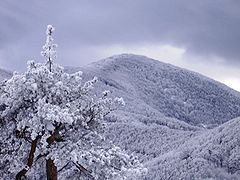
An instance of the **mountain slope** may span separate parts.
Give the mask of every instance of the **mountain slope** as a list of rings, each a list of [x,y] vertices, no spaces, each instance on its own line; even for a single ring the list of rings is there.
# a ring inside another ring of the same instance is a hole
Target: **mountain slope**
[[[178,177],[178,179],[206,179],[211,178],[219,180],[220,179],[225,179],[238,180],[240,176],[240,118],[230,120],[230,121],[220,126],[210,130],[207,130],[202,134],[195,137],[191,138],[179,147],[150,161],[145,164],[149,169],[150,179],[174,179],[174,177]]]
[[[175,118],[190,124],[195,125],[203,124],[206,125],[214,125],[221,124],[240,115],[240,93],[237,92],[220,83],[199,74],[161,62],[142,56],[124,54],[122,55],[114,56],[90,65],[82,69],[90,76],[96,75],[100,79],[102,88],[108,88],[120,95],[124,94],[126,95],[125,99],[127,103],[127,109],[131,111],[132,107],[134,107],[133,112],[140,108],[135,108],[136,105],[143,103],[156,111],[161,113],[165,116]]]
[[[114,96],[124,97],[126,106],[108,116],[106,120],[108,127],[105,133],[107,139],[112,141],[116,144],[130,153],[134,152],[148,169],[149,173],[145,180],[152,180],[167,179],[171,180],[180,179],[188,180],[197,179],[226,180],[239,179],[240,173],[240,93],[235,91],[220,83],[199,74],[142,56],[126,54],[111,57],[80,68],[68,67],[64,69],[69,72],[83,71],[84,79],[90,79],[97,75],[99,80],[95,93],[99,94],[105,90],[110,90]]]
[[[99,79],[97,94],[106,89],[111,90],[114,96],[120,96],[124,98],[126,106],[120,110],[112,114],[106,119],[108,122],[108,129],[106,133],[107,138],[119,146],[130,152],[135,152],[149,170],[147,180],[172,179],[183,179],[187,180],[194,179],[238,179],[240,172],[240,140],[239,142],[240,119],[232,119],[240,116],[240,94],[224,85],[199,74],[141,56],[123,54],[105,59],[82,68],[67,68],[67,71],[74,72],[81,69],[85,74],[84,78],[89,79],[96,75]],[[213,129],[206,129],[208,127]]]

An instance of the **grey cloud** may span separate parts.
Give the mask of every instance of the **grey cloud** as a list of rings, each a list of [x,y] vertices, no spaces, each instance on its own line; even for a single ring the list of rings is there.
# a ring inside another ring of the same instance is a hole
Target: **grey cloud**
[[[199,1],[187,0],[133,0],[129,1],[115,0],[93,0],[89,1],[85,0],[53,0],[49,1],[45,0],[23,0],[19,1],[15,0],[1,0],[0,5],[0,20],[1,24],[0,33],[0,52],[12,66],[8,68],[18,68],[23,65],[16,66],[16,57],[21,62],[30,57],[36,58],[40,58],[39,53],[41,46],[44,42],[44,33],[46,24],[53,24],[57,29],[55,37],[61,51],[62,58],[66,58],[66,54],[71,58],[85,58],[94,59],[94,52],[90,53],[86,50],[90,46],[110,46],[113,44],[132,44],[145,43],[170,44],[186,48],[188,53],[190,53],[207,56],[214,55],[227,59],[229,64],[240,63],[239,56],[240,58],[240,2],[236,0],[203,0]],[[79,66],[79,59],[76,63]],[[72,49],[77,52],[70,51]],[[70,62],[74,63],[74,59]],[[83,60],[84,63],[88,62]]]

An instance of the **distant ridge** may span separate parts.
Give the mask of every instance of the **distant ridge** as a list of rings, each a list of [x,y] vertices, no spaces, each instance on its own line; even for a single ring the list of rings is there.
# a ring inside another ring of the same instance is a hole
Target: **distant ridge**
[[[12,75],[13,74],[9,71],[5,71],[7,70],[0,69],[0,81],[4,80],[5,79],[9,79]]]

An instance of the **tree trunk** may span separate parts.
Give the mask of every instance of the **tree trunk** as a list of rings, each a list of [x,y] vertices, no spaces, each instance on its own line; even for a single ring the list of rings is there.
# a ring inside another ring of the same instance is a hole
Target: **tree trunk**
[[[57,180],[57,168],[54,163],[53,160],[49,159],[46,161],[46,168],[47,176],[47,180]]]
[[[57,167],[55,165],[53,160],[52,159],[48,159],[46,162],[46,166],[47,180],[57,180],[57,173],[58,175]],[[60,126],[56,128],[53,133],[47,140],[47,141],[50,146],[56,139],[56,135],[58,134],[58,130],[61,125],[58,125]]]
[[[30,169],[33,163],[34,157],[34,155],[36,150],[37,144],[38,139],[40,139],[40,136],[37,136],[35,140],[33,140],[31,144],[31,148],[28,158],[27,165]],[[29,169],[23,168],[16,176],[16,180],[21,180],[22,178],[23,177],[24,177],[28,170]]]

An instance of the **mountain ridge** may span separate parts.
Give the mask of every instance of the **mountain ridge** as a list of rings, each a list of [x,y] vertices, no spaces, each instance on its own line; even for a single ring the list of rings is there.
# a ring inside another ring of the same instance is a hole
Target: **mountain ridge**
[[[142,55],[138,55],[130,53],[121,53],[123,54],[119,54],[108,57],[92,63],[85,65],[87,66],[82,66],[86,68],[93,66],[98,65],[102,66],[109,61],[116,62],[119,60],[121,60],[121,58],[126,57],[130,60],[131,60],[131,57],[134,57],[134,60],[138,60],[138,61],[142,58],[146,59],[149,61],[150,61],[168,66],[170,66],[174,68],[180,69],[184,71],[188,71],[190,73],[194,74],[198,76],[200,76],[205,79],[214,82],[212,83],[216,83],[224,88],[228,89],[229,90],[233,92],[231,93],[235,93],[239,95],[237,96],[240,96],[240,92],[234,89],[233,89],[225,84],[209,77],[198,72],[193,71],[186,68],[180,67],[169,63],[163,62],[162,61],[147,57],[147,56]],[[139,61],[142,62],[144,61]]]
[[[200,74],[165,63],[142,56],[127,54],[123,54],[110,57],[91,64],[81,68],[74,68],[68,71],[73,71],[81,70],[87,74],[88,78],[92,76],[97,76],[101,83],[102,89],[105,85],[105,89],[110,87],[114,91],[119,91],[131,94],[165,115],[169,117],[178,119],[193,125],[199,125],[203,124],[211,127],[225,122],[236,117],[240,116],[240,93],[230,88],[225,85]]]

